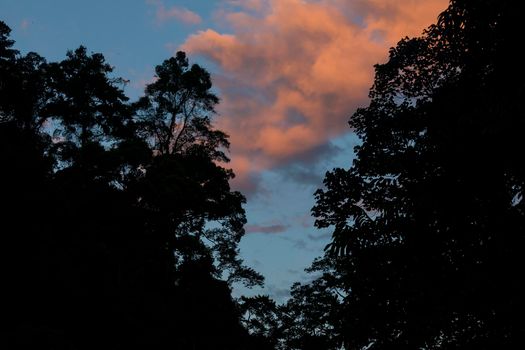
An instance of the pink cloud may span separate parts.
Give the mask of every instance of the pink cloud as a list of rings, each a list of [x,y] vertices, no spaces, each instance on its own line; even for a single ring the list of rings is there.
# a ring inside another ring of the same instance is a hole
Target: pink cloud
[[[187,9],[182,7],[172,6],[174,7],[167,8],[162,1],[158,0],[147,0],[147,3],[151,4],[156,6],[156,19],[159,24],[172,20],[176,20],[182,22],[186,24],[198,24],[202,22],[202,18],[198,14]]]
[[[246,225],[245,229],[247,234],[248,233],[256,233],[275,234],[285,232],[289,227],[290,226],[280,224],[276,224],[274,225]]]
[[[231,9],[221,11],[221,15],[231,29],[229,34],[210,29],[191,35],[181,47],[184,51],[203,56],[217,65],[220,70],[214,74],[214,84],[219,87],[222,100],[219,109],[221,115],[218,126],[230,134],[232,146],[232,167],[238,175],[236,186],[242,190],[253,190],[256,185],[252,180],[259,172],[301,159],[312,150],[322,147],[332,138],[348,132],[347,120],[357,107],[365,105],[374,74],[373,65],[386,59],[389,47],[394,46],[401,37],[419,35],[426,27],[435,21],[439,12],[446,8],[447,0],[312,0],[261,0],[242,3],[230,0]]]

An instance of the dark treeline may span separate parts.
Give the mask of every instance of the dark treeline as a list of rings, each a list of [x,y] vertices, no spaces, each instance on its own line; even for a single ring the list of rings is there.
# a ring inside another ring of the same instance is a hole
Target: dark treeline
[[[240,193],[231,191],[228,182],[233,176],[232,171],[218,165],[228,161],[225,152],[229,146],[227,135],[213,128],[211,122],[218,99],[212,92],[209,74],[198,65],[191,65],[183,52],[156,67],[157,80],[146,87],[144,97],[130,104],[122,89],[125,80],[112,77],[112,69],[101,54],[91,54],[83,47],[67,53],[65,60],[48,63],[36,53],[21,55],[14,49],[7,25],[0,21],[0,188],[2,204],[0,270],[2,289],[0,343],[1,349],[127,349],[131,348],[224,349],[267,348],[264,342],[249,334],[241,325],[239,305],[231,298],[230,284],[260,285],[264,278],[243,264],[236,247],[244,233],[245,215],[243,208],[244,198]]]
[[[525,250],[525,137],[525,75],[517,48],[524,38],[516,3],[505,0],[453,0],[437,21],[418,38],[404,38],[391,50],[388,62],[378,65],[368,107],[357,110],[349,124],[363,141],[355,148],[356,158],[349,169],[336,169],[326,174],[323,188],[317,191],[313,212],[318,228],[333,228],[333,238],[325,253],[308,270],[316,276],[311,283],[293,285],[289,302],[279,306],[267,296],[232,299],[230,284],[261,285],[264,279],[239,258],[237,245],[244,233],[244,197],[228,187],[234,173],[220,165],[227,163],[228,136],[211,125],[218,98],[212,93],[210,75],[198,65],[191,65],[182,51],[156,68],[157,81],[147,86],[143,97],[131,104],[122,91],[125,80],[114,77],[102,54],[89,54],[83,46],[68,53],[64,61],[48,63],[36,53],[20,55],[14,48],[7,25],[0,21],[0,150],[1,232],[2,320],[0,347],[7,349],[34,347],[53,349],[125,348],[331,350],[350,349],[525,349],[525,264],[522,257]]]

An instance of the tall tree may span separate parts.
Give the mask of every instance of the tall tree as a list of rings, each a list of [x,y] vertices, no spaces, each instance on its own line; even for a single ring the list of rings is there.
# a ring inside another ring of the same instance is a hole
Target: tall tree
[[[280,335],[280,349],[287,350],[306,350],[310,349],[337,350],[341,348],[342,341],[341,312],[342,300],[347,294],[341,281],[342,277],[337,267],[345,259],[327,255],[322,259],[316,259],[310,268],[305,270],[318,276],[308,283],[296,283],[292,286],[290,299],[280,308],[281,330]]]
[[[55,95],[48,107],[47,113],[58,122],[60,122],[62,136],[83,146],[90,142],[110,141],[107,138],[114,137],[125,116],[127,107],[125,103],[128,99],[117,85],[122,79],[109,77],[114,68],[107,64],[102,54],[96,53],[89,55],[85,47],[81,46],[74,51],[68,51],[66,59],[58,63],[53,63],[48,67],[52,88]]]
[[[112,76],[112,69],[102,54],[88,52],[84,46],[69,52],[63,61],[48,63],[34,52],[22,57],[14,48],[7,25],[0,21],[0,160],[4,167],[0,173],[0,191],[2,195],[2,249],[0,269],[4,282],[1,316],[8,326],[0,329],[0,348],[34,347],[84,349],[106,346],[116,348],[158,348],[172,346],[187,349],[243,349],[251,343],[250,336],[242,326],[236,302],[231,298],[231,284],[240,281],[250,285],[262,283],[262,276],[244,265],[238,254],[238,244],[244,233],[245,214],[243,209],[244,197],[228,187],[234,172],[219,165],[226,161],[227,135],[212,127],[213,107],[218,100],[212,93],[210,75],[196,64],[190,68],[183,52],[158,67],[159,82],[176,79],[178,70],[192,72],[185,75],[183,96],[174,92],[171,83],[147,88],[146,99],[136,105],[129,105],[121,87],[122,80]],[[177,104],[177,98],[187,99],[179,110],[161,108],[166,102],[163,98]],[[177,127],[166,130],[159,127],[172,116],[175,112]]]
[[[249,285],[262,284],[262,277],[253,270],[244,266],[238,255],[237,245],[244,234],[245,213],[242,207],[245,199],[239,192],[231,191],[228,182],[234,175],[232,171],[219,165],[228,161],[225,152],[229,148],[228,136],[223,132],[214,128],[212,122],[218,98],[211,91],[212,85],[209,73],[197,64],[190,65],[184,52],[179,52],[174,56],[156,67],[157,79],[146,87],[144,96],[135,104],[137,133],[149,146],[153,155],[150,163],[144,165],[145,176],[136,183],[137,195],[144,207],[153,208],[161,213],[160,220],[150,222],[152,229],[159,230],[169,237],[162,238],[174,253],[174,265],[188,260],[215,256],[217,263],[213,269],[216,277],[228,272],[226,277],[230,283],[243,281]],[[186,244],[194,246],[188,252]],[[195,249],[202,253],[195,254]]]
[[[0,173],[0,192],[2,198],[0,202],[1,230],[0,247],[0,273],[3,277],[2,320],[4,325],[0,330],[0,347],[10,348],[12,339],[20,335],[19,330],[25,327],[31,333],[31,323],[38,313],[39,303],[33,295],[39,284],[40,256],[43,238],[39,233],[39,225],[46,219],[49,191],[47,183],[53,164],[52,159],[43,151],[49,147],[49,138],[39,133],[33,126],[44,91],[41,78],[43,59],[32,52],[23,57],[13,47],[14,41],[9,38],[10,30],[5,23],[0,21],[0,163],[2,167]]]
[[[523,159],[525,155],[520,135],[525,131],[523,73],[513,51],[523,32],[519,25],[515,4],[510,1],[479,1],[453,0],[434,25],[418,38],[402,40],[390,53],[389,62],[376,66],[376,78],[370,93],[370,105],[357,111],[349,123],[363,141],[355,150],[356,158],[350,170],[337,169],[325,175],[325,187],[316,193],[317,203],[313,210],[318,227],[335,227],[331,251],[348,257],[345,285],[349,293],[344,302],[345,345],[347,349],[436,348],[523,348],[524,321],[522,316],[525,311],[521,251],[525,248],[523,187],[525,183]]]
[[[0,107],[1,105],[0,114],[0,122],[4,122],[10,119],[10,115],[12,107],[10,104],[10,100],[13,95],[11,91],[10,86],[14,81],[13,73],[15,72],[13,68],[18,51],[12,48],[14,43],[9,37],[11,30],[4,21],[0,21]]]
[[[209,155],[215,160],[228,160],[222,151],[229,146],[227,135],[211,127],[211,118],[215,112],[214,108],[219,101],[218,97],[211,91],[212,85],[209,73],[197,64],[190,65],[184,52],[179,51],[176,56],[164,61],[162,65],[156,67],[156,80],[145,88],[145,95],[137,103],[139,120],[145,137],[150,141],[153,149],[160,154],[183,154],[191,151],[196,146],[205,148]]]

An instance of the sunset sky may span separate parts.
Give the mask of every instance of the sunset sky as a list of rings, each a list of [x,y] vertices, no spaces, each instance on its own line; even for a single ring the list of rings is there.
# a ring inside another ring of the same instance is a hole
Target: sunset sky
[[[232,167],[237,175],[232,185],[247,196],[247,233],[241,245],[241,253],[248,265],[265,275],[267,288],[255,292],[267,293],[282,302],[293,282],[307,279],[303,269],[321,254],[331,234],[314,229],[310,209],[314,204],[313,192],[321,186],[325,171],[337,166],[348,167],[352,160],[352,148],[358,141],[346,123],[356,108],[367,104],[367,95],[373,79],[373,65],[385,61],[389,49],[402,37],[419,35],[449,3],[445,0],[138,0],[1,0],[0,18],[11,27],[16,48],[23,52],[36,51],[51,61],[63,59],[67,50],[84,44],[90,51],[103,53],[117,75],[130,80],[126,92],[133,100],[140,96],[145,85],[153,79],[155,66],[179,50],[186,50],[192,63],[199,63],[211,72],[214,85],[221,100],[216,126],[230,134]],[[235,296],[246,291],[237,288]]]

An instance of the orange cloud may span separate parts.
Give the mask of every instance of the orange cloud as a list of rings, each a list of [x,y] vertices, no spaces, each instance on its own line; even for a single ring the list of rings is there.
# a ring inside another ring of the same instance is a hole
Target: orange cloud
[[[206,57],[221,69],[213,75],[221,96],[219,127],[231,134],[233,167],[239,178],[237,185],[242,190],[252,189],[249,180],[260,171],[284,165],[299,159],[313,161],[311,151],[324,145],[332,138],[348,132],[347,121],[356,108],[367,103],[367,95],[373,79],[373,65],[386,59],[389,48],[404,36],[415,36],[436,20],[437,16],[447,5],[447,0],[294,0],[254,0],[240,4],[235,0],[228,0],[229,5],[237,5],[221,11],[221,15],[232,30],[227,34],[210,29],[191,35],[182,46],[183,50]]]
[[[170,8],[166,8],[162,1],[158,0],[147,0],[147,3],[151,4],[156,6],[156,19],[158,24],[163,23],[170,20],[177,20],[182,22],[186,24],[198,24],[202,22],[202,18],[197,14],[185,8],[174,6]]]

